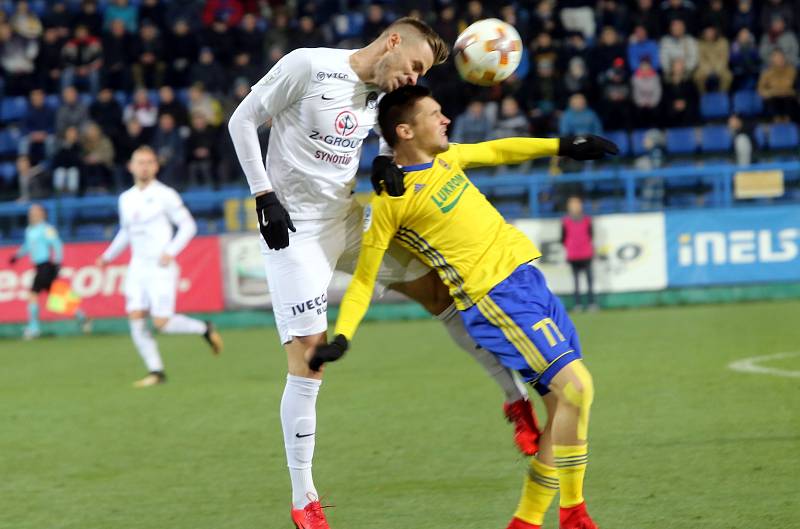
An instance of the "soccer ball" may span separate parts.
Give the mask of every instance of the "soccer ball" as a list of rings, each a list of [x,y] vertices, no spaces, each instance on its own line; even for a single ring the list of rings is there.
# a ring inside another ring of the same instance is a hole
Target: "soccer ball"
[[[515,28],[502,20],[493,18],[478,21],[472,24],[463,31],[456,40],[454,47],[454,60],[457,69],[462,78],[468,82],[482,86],[489,86],[497,84],[510,77],[520,63],[522,52],[522,41]]]

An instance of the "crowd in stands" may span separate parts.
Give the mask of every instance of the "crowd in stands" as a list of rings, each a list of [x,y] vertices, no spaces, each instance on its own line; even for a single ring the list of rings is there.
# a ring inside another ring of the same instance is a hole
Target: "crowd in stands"
[[[744,116],[730,116],[726,123],[732,135],[754,147],[756,123],[788,123],[800,121],[798,95],[800,0],[521,0],[513,2],[422,0],[370,2],[366,0],[129,0],[0,1],[0,66],[2,70],[0,124],[0,193],[7,198],[116,192],[130,184],[124,163],[138,144],[150,143],[159,155],[163,180],[179,189],[244,183],[224,123],[256,81],[285,54],[298,47],[330,46],[356,49],[373,39],[397,16],[414,15],[427,21],[450,43],[471,22],[494,15],[517,27],[527,48],[522,64],[510,81],[488,89],[468,85],[459,79],[451,62],[431,70],[425,79],[453,121],[452,140],[466,142],[520,135],[546,136],[653,128],[647,139],[656,148],[663,139],[658,129],[703,125],[702,100],[707,94],[724,94],[726,99],[745,92],[760,101],[759,109]]]

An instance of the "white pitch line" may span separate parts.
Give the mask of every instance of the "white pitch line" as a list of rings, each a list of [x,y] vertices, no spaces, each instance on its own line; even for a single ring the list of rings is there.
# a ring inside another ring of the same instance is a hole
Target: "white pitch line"
[[[745,373],[756,374],[762,374],[785,377],[800,378],[800,370],[788,370],[776,368],[765,367],[758,364],[768,361],[788,358],[800,356],[800,351],[796,352],[786,352],[767,355],[756,356],[743,359],[731,363],[727,366],[732,370]]]

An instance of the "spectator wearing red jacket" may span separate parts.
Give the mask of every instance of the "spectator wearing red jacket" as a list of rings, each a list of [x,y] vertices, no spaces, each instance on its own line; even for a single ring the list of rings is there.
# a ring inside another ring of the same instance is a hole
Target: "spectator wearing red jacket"
[[[591,310],[596,310],[593,288],[592,261],[594,255],[593,242],[593,230],[591,217],[584,214],[582,198],[574,195],[567,200],[567,214],[562,220],[562,230],[561,241],[565,248],[568,262],[572,270],[574,281],[574,303],[577,311],[581,306],[579,280],[581,272],[585,274],[587,283],[587,304],[583,305],[584,309]]]

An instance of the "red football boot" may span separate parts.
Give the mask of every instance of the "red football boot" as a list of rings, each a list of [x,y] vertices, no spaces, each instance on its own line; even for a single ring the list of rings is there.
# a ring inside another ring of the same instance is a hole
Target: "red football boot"
[[[542,526],[529,523],[522,520],[520,518],[514,517],[506,529],[541,529]]]
[[[569,508],[560,508],[560,529],[598,529],[597,525],[592,520],[587,511],[585,502]]]
[[[323,512],[323,507],[319,501],[313,501],[307,505],[302,509],[292,509],[291,513],[292,521],[294,522],[296,529],[330,529],[330,528]]]
[[[520,451],[525,455],[532,456],[538,452],[540,432],[536,418],[529,400],[522,398],[511,403],[504,403],[504,412],[509,422],[514,423],[514,439]]]

